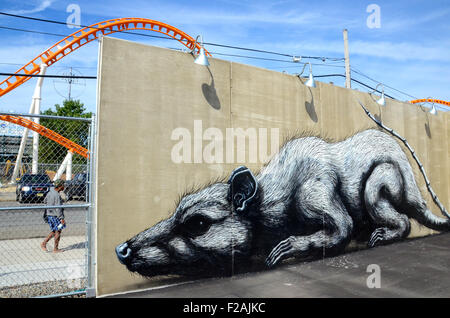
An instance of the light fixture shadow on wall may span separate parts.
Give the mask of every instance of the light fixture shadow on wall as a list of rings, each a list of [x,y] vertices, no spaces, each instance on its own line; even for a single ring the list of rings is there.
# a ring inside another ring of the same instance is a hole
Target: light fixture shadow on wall
[[[310,62],[305,63],[301,72],[301,73],[296,75],[304,85],[310,88],[315,88],[316,84],[312,73],[312,66]],[[307,112],[311,119],[312,120],[316,123],[318,122],[318,118],[314,105],[314,97],[312,92],[309,88],[309,92],[311,96],[311,102],[305,101],[305,108]],[[307,81],[303,83],[301,75],[302,75],[308,63],[310,68],[310,72],[309,77]],[[294,62],[298,63],[301,61],[301,57],[294,57],[293,60]]]
[[[312,93],[311,90],[309,90],[311,95],[311,102],[305,101],[305,108],[311,120],[316,123],[318,122],[318,117],[316,111],[315,112],[314,98]]]
[[[302,75],[307,65],[309,64],[310,72],[308,80],[304,83],[306,87],[316,88],[316,84],[313,75],[312,70],[312,66],[310,62],[306,62],[308,63],[305,63],[302,70],[300,74],[296,75],[301,79],[301,75]]]
[[[214,78],[212,73],[209,67],[206,68],[208,69],[211,79],[211,83],[208,85],[207,83],[203,83],[202,86],[202,92],[206,100],[210,106],[217,110],[219,110],[221,107],[220,99],[219,99],[215,86]]]
[[[198,43],[200,43],[200,49],[199,53],[195,60],[194,59],[194,63],[205,66],[209,66],[210,65],[206,55],[205,50],[203,44],[203,39],[201,35],[198,35],[196,38],[193,48],[190,53],[195,56],[194,50],[195,50],[197,42]],[[200,37],[200,42],[198,40]]]
[[[423,103],[418,103],[417,105],[426,115],[426,122],[424,125],[425,131],[428,137],[428,138],[432,139],[432,135],[430,126],[430,122],[428,114],[429,113],[432,115],[437,115],[437,110],[435,106],[434,102],[430,102],[432,103],[431,107],[425,107]],[[432,100],[432,98],[427,98],[427,100]]]

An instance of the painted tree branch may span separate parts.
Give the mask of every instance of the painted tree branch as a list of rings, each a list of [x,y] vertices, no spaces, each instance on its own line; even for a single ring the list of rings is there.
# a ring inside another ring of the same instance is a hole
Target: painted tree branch
[[[423,176],[428,190],[434,202],[439,208],[441,210],[442,214],[449,218],[450,218],[450,214],[448,213],[446,209],[440,201],[435,193],[432,188],[423,166],[420,161],[417,157],[415,152],[413,148],[409,144],[406,139],[401,136],[396,132],[392,129],[384,125],[380,120],[376,119],[364,105],[356,98],[358,102],[365,112],[369,118],[373,120],[377,125],[387,131],[394,136],[401,140],[411,153],[414,160],[416,161]]]

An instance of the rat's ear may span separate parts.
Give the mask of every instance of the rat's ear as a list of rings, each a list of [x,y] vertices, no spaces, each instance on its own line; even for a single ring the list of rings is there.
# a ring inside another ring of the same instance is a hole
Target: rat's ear
[[[228,199],[232,205],[235,212],[241,213],[246,211],[249,205],[255,198],[257,193],[258,187],[257,182],[251,171],[245,166],[241,166],[233,171],[227,183],[230,185],[228,192]]]

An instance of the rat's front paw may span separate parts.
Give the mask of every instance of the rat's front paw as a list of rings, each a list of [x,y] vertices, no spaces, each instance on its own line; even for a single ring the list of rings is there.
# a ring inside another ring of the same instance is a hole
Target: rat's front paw
[[[265,263],[267,267],[271,268],[278,264],[281,261],[286,258],[290,256],[291,253],[293,248],[291,240],[291,238],[288,238],[282,241],[274,248],[266,259]]]

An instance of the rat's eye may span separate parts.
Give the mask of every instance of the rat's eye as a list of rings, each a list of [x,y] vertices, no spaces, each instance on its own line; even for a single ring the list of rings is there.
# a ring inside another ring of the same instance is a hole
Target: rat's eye
[[[193,237],[202,235],[207,232],[211,224],[212,223],[210,219],[202,215],[194,215],[186,220],[182,225],[184,230],[189,236]]]

